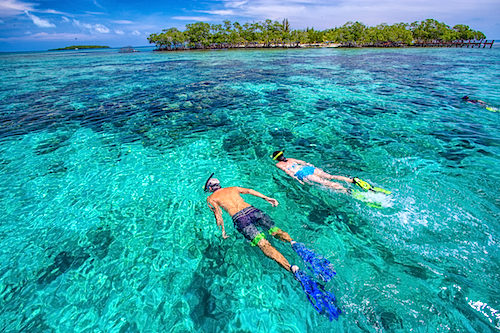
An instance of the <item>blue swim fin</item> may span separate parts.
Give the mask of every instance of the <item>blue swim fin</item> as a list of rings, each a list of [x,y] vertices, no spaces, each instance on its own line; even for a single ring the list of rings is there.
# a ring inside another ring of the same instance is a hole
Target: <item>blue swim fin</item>
[[[327,282],[336,275],[333,266],[329,260],[309,249],[303,244],[298,242],[293,242],[292,247],[298,255],[302,258],[306,265],[312,272],[314,274],[320,278],[325,282]]]
[[[298,269],[294,274],[295,278],[299,281],[308,299],[318,313],[325,315],[332,321],[333,319],[337,320],[342,311],[335,305],[336,298],[334,294],[325,290],[323,286],[315,281],[305,273]]]

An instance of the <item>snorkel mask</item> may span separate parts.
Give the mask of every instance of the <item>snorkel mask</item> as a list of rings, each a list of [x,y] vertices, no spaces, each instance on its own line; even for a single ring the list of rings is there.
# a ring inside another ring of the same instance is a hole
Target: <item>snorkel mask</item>
[[[207,192],[214,192],[219,189],[221,188],[219,179],[213,178],[214,173],[212,173],[207,180],[204,186],[204,191]]]
[[[273,152],[272,156],[271,156],[273,160],[282,161],[286,161],[286,159],[283,154],[284,154],[284,150],[280,151],[277,151]]]

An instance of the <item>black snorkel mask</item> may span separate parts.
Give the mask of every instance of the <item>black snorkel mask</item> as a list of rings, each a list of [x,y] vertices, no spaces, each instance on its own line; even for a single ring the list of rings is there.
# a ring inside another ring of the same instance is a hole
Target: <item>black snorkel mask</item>
[[[285,162],[288,160],[284,157],[283,153],[284,155],[284,150],[280,151],[276,154],[277,155],[271,156],[273,160],[281,162],[281,161]]]

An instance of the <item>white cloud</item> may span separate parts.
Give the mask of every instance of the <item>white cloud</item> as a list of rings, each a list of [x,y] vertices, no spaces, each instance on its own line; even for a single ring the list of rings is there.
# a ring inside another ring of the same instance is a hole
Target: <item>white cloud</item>
[[[132,32],[132,35],[136,36],[140,36],[141,34],[139,31],[135,30]]]
[[[118,24],[134,24],[134,22],[133,21],[125,20],[114,20],[110,22],[112,22]]]
[[[33,11],[34,5],[35,4],[30,3],[26,3],[21,1],[15,0],[0,0],[0,17],[6,17],[15,16],[21,14],[26,11]]]
[[[293,29],[312,27],[323,29],[341,25],[349,21],[359,21],[369,25],[384,23],[410,22],[429,18],[433,18],[451,25],[459,23],[468,24],[474,29],[480,30],[484,27],[497,25],[498,20],[497,16],[500,11],[500,0],[477,0],[473,1],[461,0],[417,0],[330,0],[222,0],[219,6],[214,6],[204,13],[219,15],[230,9],[235,17],[251,20],[261,20],[269,18],[275,20],[281,20],[288,17]]]
[[[104,7],[100,4],[96,1],[98,0],[94,0],[93,2],[95,6],[99,8],[104,9]]]
[[[33,23],[39,27],[46,28],[52,28],[56,27],[55,24],[51,23],[47,20],[42,19],[32,14],[31,14],[26,10],[25,9],[25,13],[33,22]]]
[[[227,16],[231,15],[235,15],[235,12],[232,10],[211,10],[207,11],[200,11],[198,12],[206,13],[214,15]]]
[[[124,35],[124,31],[120,30],[115,30],[115,33],[119,35]]]
[[[99,24],[95,24],[94,26],[94,30],[97,32],[102,33],[109,33],[110,31],[106,26]]]
[[[14,16],[21,15],[27,11],[30,12],[42,13],[46,14],[50,14],[67,15],[65,13],[51,9],[47,9],[41,10],[35,8],[37,4],[25,2],[17,0],[0,0],[0,17],[10,17]]]
[[[241,7],[247,3],[249,2],[247,1],[226,1],[228,2],[224,5],[227,7],[232,8],[237,8]]]
[[[50,9],[45,9],[47,10],[32,10],[39,13],[55,14],[60,15],[69,15],[66,13]]]
[[[110,29],[105,26],[101,24],[93,24],[81,23],[79,20],[73,19],[73,25],[80,28],[88,30],[91,32],[104,33],[109,33],[110,31]]]
[[[73,19],[73,25],[77,26],[75,27],[84,28],[90,30],[92,29],[92,25],[89,24],[81,23],[79,20]]]
[[[88,15],[106,15],[106,13],[102,12],[87,11],[83,12]]]
[[[211,21],[211,19],[207,17],[195,16],[175,16],[171,18],[175,20],[192,21]]]

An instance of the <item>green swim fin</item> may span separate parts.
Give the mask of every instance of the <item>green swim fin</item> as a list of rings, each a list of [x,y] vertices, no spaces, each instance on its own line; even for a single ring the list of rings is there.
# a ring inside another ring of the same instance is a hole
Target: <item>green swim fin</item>
[[[382,205],[376,202],[372,202],[367,199],[365,195],[366,192],[362,192],[354,189],[355,190],[350,190],[350,193],[352,197],[365,203],[370,207],[374,208],[378,208],[378,209],[382,208]]]
[[[370,190],[374,192],[380,192],[386,194],[391,194],[391,191],[386,190],[379,187],[373,187],[368,183],[357,177],[354,177],[353,180],[354,184],[355,184],[365,190]]]
[[[372,186],[368,183],[364,181],[357,177],[354,177],[353,180],[354,184],[358,185],[360,187],[365,190],[369,190],[372,189]]]
[[[377,187],[373,187],[373,189],[372,190],[376,192],[380,192],[388,195],[392,193],[393,192]]]

